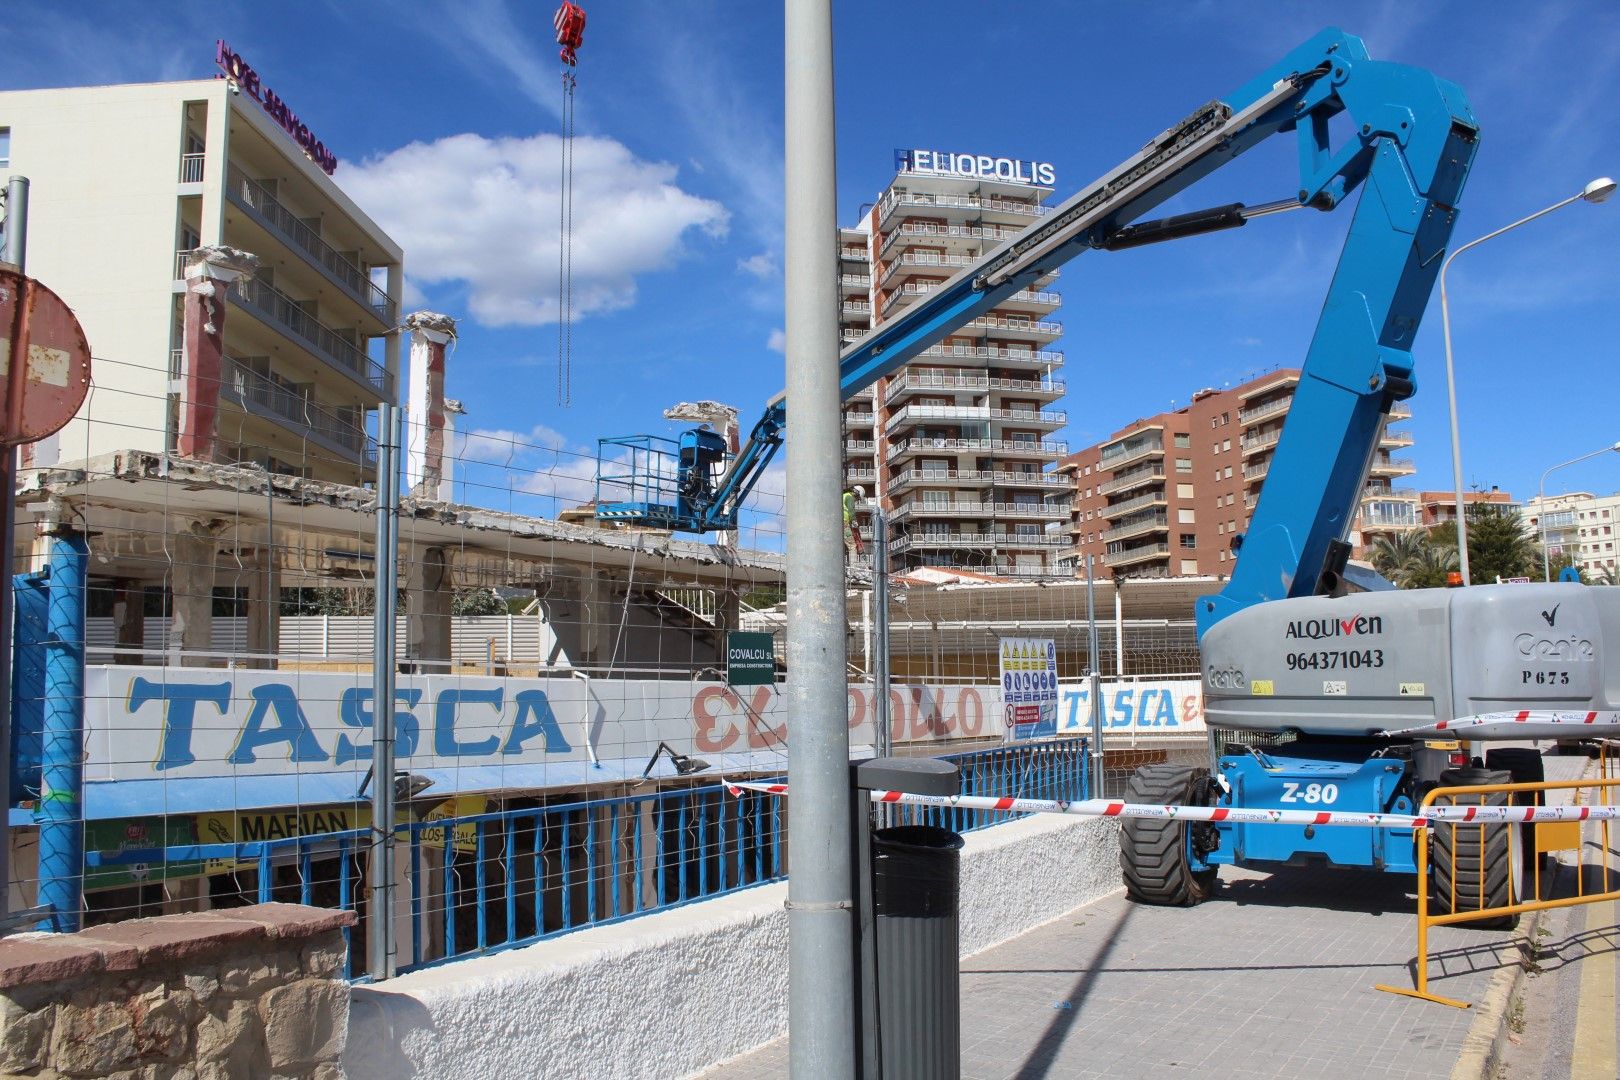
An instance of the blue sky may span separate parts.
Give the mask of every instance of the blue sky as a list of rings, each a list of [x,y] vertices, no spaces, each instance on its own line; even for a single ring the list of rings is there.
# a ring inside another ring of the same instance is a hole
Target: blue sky
[[[520,445],[506,452],[516,467],[574,476],[599,435],[674,432],[661,410],[679,400],[712,397],[738,405],[748,425],[781,384],[781,5],[760,0],[586,0],[589,21],[578,74],[575,221],[576,304],[571,405],[558,405],[556,298],[560,76],[547,4],[473,0],[461,3],[284,3],[275,5],[15,4],[0,39],[3,88],[210,77],[216,37],[225,37],[341,158],[337,178],[405,244],[413,300],[463,320],[448,379],[475,429]],[[1620,7],[1612,3],[989,3],[985,0],[843,1],[836,4],[840,210],[845,225],[890,181],[895,147],[938,147],[1054,162],[1060,199],[1206,100],[1229,93],[1328,22],[1362,36],[1374,56],[1427,67],[1465,88],[1483,131],[1455,240],[1470,239],[1575,192],[1594,175],[1620,174]],[[1344,211],[1265,218],[1240,231],[1072,262],[1061,277],[1070,446],[1082,446],[1139,417],[1304,356],[1350,214]],[[1620,198],[1600,207],[1578,204],[1461,257],[1449,276],[1463,420],[1464,482],[1533,496],[1543,469],[1619,439]],[[1451,486],[1437,297],[1418,339],[1412,487]],[[1298,185],[1292,138],[1278,138],[1171,203],[1164,212],[1285,197]],[[1620,491],[1620,453],[1557,473],[1551,487]]]

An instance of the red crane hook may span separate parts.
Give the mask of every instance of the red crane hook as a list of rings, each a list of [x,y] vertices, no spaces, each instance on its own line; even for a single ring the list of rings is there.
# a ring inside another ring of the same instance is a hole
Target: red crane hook
[[[577,64],[576,50],[582,46],[586,17],[583,7],[569,0],[564,0],[554,16],[554,24],[556,31],[556,42],[562,46],[559,55],[561,60],[571,67]]]

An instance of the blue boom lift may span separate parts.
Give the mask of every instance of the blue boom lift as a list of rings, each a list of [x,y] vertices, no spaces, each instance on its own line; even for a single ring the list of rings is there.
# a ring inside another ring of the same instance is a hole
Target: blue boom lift
[[[1379,733],[1506,707],[1578,708],[1620,698],[1620,680],[1590,661],[1604,630],[1620,641],[1620,590],[1588,590],[1573,584],[1398,592],[1361,592],[1346,576],[1348,531],[1389,409],[1415,392],[1411,346],[1447,248],[1479,130],[1461,89],[1421,69],[1370,59],[1360,39],[1329,28],[1227,97],[1211,101],[1024,231],[869,333],[841,354],[841,390],[845,400],[1083,251],[1123,249],[1246,225],[1253,218],[1300,207],[1331,210],[1362,189],[1265,485],[1228,583],[1196,604],[1207,714],[1214,735],[1209,768],[1162,765],[1139,769],[1126,791],[1129,801],[1397,812],[1409,810],[1435,785],[1539,779],[1539,757],[1502,748],[1482,763],[1460,744],[1385,737]],[[1413,836],[1372,829],[1183,824],[1132,818],[1121,829],[1121,861],[1128,893],[1142,902],[1184,904],[1205,898],[1220,864],[1264,865],[1315,862],[1413,872]],[[598,503],[598,515],[694,532],[734,528],[738,509],[783,440],[787,402],[778,395],[729,467],[717,437],[702,429],[684,435],[669,465],[618,475],[630,498]],[[1296,197],[1255,207],[1236,204],[1144,222],[1141,216],[1273,134],[1296,132],[1300,173]],[[1432,865],[1463,896],[1475,890],[1489,903],[1505,902],[1518,885],[1505,826],[1436,831]],[[1563,660],[1523,641],[1559,603],[1565,612],[1558,632],[1588,644]],[[1329,121],[1342,112],[1351,120],[1342,145],[1330,145]],[[622,461],[630,440],[610,440],[603,454]]]

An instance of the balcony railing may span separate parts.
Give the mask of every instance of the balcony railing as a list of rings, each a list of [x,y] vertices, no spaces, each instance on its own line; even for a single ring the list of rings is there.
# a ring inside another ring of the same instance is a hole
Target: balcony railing
[[[1245,481],[1253,481],[1263,479],[1269,471],[1270,465],[1270,460],[1268,459],[1257,464],[1245,467],[1243,473]]]
[[[1241,439],[1241,451],[1245,456],[1261,452],[1275,446],[1280,438],[1281,428],[1253,436]]]
[[[1383,459],[1375,458],[1369,471],[1373,474],[1382,475],[1405,475],[1415,472],[1415,464],[1411,459],[1390,457]]]
[[[986,451],[1004,453],[1037,454],[1043,456],[1061,456],[1068,453],[1067,443],[1058,441],[1035,441],[940,437],[936,438],[925,437],[904,441],[890,447],[894,456],[909,453],[926,453],[932,451],[956,452],[961,451]]]
[[[1067,390],[1063,381],[1049,380],[1025,380],[993,378],[983,374],[948,372],[907,371],[892,379],[886,389],[885,402],[908,390],[995,391],[1018,393],[1063,395]]]
[[[202,183],[205,165],[205,153],[183,153],[180,160],[179,183]]]
[[[1258,422],[1273,416],[1286,413],[1292,403],[1292,394],[1249,409],[1240,410],[1238,416],[1240,424],[1246,425]]]
[[[385,292],[372,283],[367,273],[335,250],[264,187],[234,166],[227,167],[227,197],[250,212],[262,224],[303,252],[355,300],[372,311],[382,321],[391,327],[398,321],[398,309]]]
[[[1050,208],[1039,204],[981,195],[907,191],[903,189],[894,189],[880,202],[879,219],[888,217],[896,209],[914,206],[974,209],[1036,218],[1050,213]]]
[[[1168,518],[1166,513],[1158,512],[1123,521],[1113,528],[1104,531],[1101,538],[1105,542],[1109,542],[1160,531],[1168,530]]]
[[[1064,362],[1064,353],[1056,350],[1039,350],[1014,348],[1003,346],[970,346],[954,345],[934,345],[916,355],[920,357],[1001,360],[1011,363],[1037,363],[1052,367],[1061,366]]]
[[[841,311],[847,315],[859,315],[870,316],[872,309],[870,301],[846,301],[841,304]]]
[[[221,393],[245,406],[258,406],[262,410],[290,423],[295,429],[312,431],[327,441],[359,457],[365,456],[368,441],[365,432],[359,426],[347,421],[289,389],[244,366],[233,358],[225,357],[222,369]]]
[[[1066,476],[1058,473],[1036,472],[1015,472],[995,470],[958,470],[914,469],[895,474],[890,481],[890,490],[897,490],[914,483],[943,485],[988,483],[1016,487],[1045,487],[1061,489],[1073,486]]]
[[[1057,336],[1063,333],[1062,327],[1060,323],[1032,320],[1020,320],[997,316],[982,316],[969,321],[965,326],[970,328],[1041,334]]]
[[[876,444],[874,440],[846,440],[844,445],[847,453],[852,453],[871,454],[875,452]]]
[[[872,427],[875,421],[875,414],[868,412],[845,412],[844,417],[844,423],[846,427]]]
[[[1069,538],[1062,534],[1048,534],[919,532],[898,535],[892,543],[892,550],[897,552],[910,548],[990,547],[1009,548],[1029,547],[1040,548],[1054,548],[1069,545]]]
[[[1117,444],[1103,449],[1100,456],[1100,467],[1104,469],[1117,469],[1148,456],[1162,456],[1164,452],[1162,438],[1154,438],[1138,442]]]
[[[1364,510],[1360,516],[1360,523],[1363,530],[1383,528],[1417,528],[1420,522],[1414,508],[1406,507],[1404,513]]]
[[[871,279],[869,275],[857,274],[840,274],[840,286],[864,289],[869,287],[871,283]]]
[[[895,509],[894,517],[897,521],[909,516],[962,517],[985,516],[1036,518],[1046,520],[1062,520],[1068,516],[1070,508],[1063,504],[988,502],[973,501],[969,502],[914,502],[903,504]]]
[[[958,225],[945,225],[916,222],[903,224],[885,235],[882,247],[885,252],[896,243],[909,242],[936,242],[946,240],[978,240],[998,242],[1020,235],[1021,229],[991,225],[974,226]]]
[[[384,400],[394,400],[393,379],[385,367],[373,360],[335,331],[321,323],[292,300],[268,285],[252,278],[234,285],[229,294],[232,300],[306,344],[312,351],[328,360],[331,364],[369,386]]]
[[[1167,504],[1167,495],[1161,490],[1134,497],[1118,503],[1107,505],[1097,512],[1100,517],[1106,520],[1114,519],[1144,508]]]
[[[1109,566],[1118,566],[1143,561],[1167,557],[1170,551],[1170,545],[1164,542],[1128,548],[1117,552],[1112,552],[1104,554],[1104,565]]]
[[[1104,496],[1165,479],[1163,462],[1156,462],[1145,467],[1131,470],[1117,475],[1099,486],[1098,492]]]

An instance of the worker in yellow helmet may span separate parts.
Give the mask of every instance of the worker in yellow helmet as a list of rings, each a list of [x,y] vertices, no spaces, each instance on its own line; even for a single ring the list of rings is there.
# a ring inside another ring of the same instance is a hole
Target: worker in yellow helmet
[[[865,501],[865,489],[861,486],[857,485],[843,493],[843,513],[844,537],[847,555],[852,559],[861,555],[863,551],[862,542],[854,521],[858,504]]]

